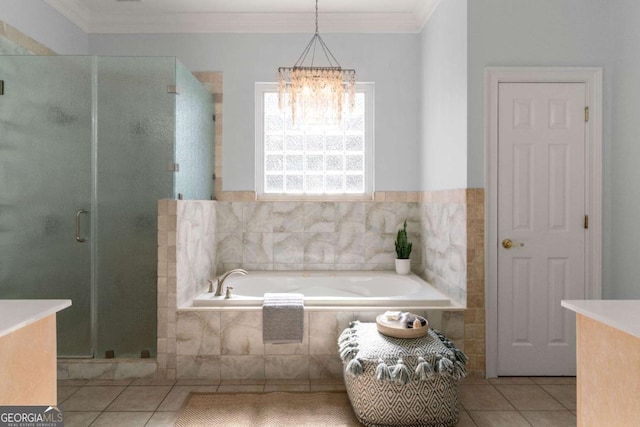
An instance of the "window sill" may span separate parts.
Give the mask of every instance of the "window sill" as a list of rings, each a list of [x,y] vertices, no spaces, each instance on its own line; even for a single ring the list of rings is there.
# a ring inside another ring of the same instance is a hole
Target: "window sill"
[[[285,201],[289,202],[300,201],[316,201],[321,202],[325,201],[330,202],[355,201],[373,201],[373,194],[320,194],[316,195],[294,194],[259,194],[256,198],[257,201]]]

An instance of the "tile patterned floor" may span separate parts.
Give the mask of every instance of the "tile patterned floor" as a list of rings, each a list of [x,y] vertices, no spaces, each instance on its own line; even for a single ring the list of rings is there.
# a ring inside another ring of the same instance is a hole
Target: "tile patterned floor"
[[[173,426],[179,411],[190,392],[251,392],[345,390],[342,382],[277,381],[222,381],[214,382],[203,380],[156,381],[152,380],[60,380],[58,384],[58,400],[65,412],[65,427],[103,426],[142,427]],[[560,427],[576,425],[576,383],[574,377],[503,377],[494,379],[465,379],[460,386],[460,420],[457,427],[516,427],[520,426],[535,427]]]

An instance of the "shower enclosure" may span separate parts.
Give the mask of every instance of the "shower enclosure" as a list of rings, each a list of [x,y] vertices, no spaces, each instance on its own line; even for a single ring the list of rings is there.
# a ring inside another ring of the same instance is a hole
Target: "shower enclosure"
[[[165,198],[213,199],[214,143],[213,98],[184,66],[172,57],[0,56],[0,164],[0,299],[72,299],[72,307],[58,314],[58,355],[66,357],[103,357],[112,351],[116,357],[140,357],[146,349],[153,358],[156,350],[157,200]]]

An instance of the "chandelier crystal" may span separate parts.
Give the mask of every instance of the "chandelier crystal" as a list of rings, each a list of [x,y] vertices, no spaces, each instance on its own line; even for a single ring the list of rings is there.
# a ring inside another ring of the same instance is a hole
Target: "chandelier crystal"
[[[284,108],[285,100],[288,94],[288,103],[291,109],[292,121],[294,125],[298,122],[314,125],[337,125],[341,124],[345,93],[348,97],[348,105],[351,110],[355,105],[355,94],[356,72],[352,69],[343,69],[322,39],[318,30],[318,0],[316,0],[315,33],[293,67],[279,67],[278,72],[278,83],[279,105],[280,109]],[[314,66],[316,51],[324,53],[328,66]],[[310,60],[310,65],[304,65],[309,56]]]

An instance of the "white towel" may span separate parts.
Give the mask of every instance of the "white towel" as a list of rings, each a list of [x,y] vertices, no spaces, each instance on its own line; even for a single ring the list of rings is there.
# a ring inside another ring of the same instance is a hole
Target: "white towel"
[[[299,293],[265,293],[263,301],[263,339],[264,343],[298,343],[302,342],[303,336],[304,314],[304,295]]]

